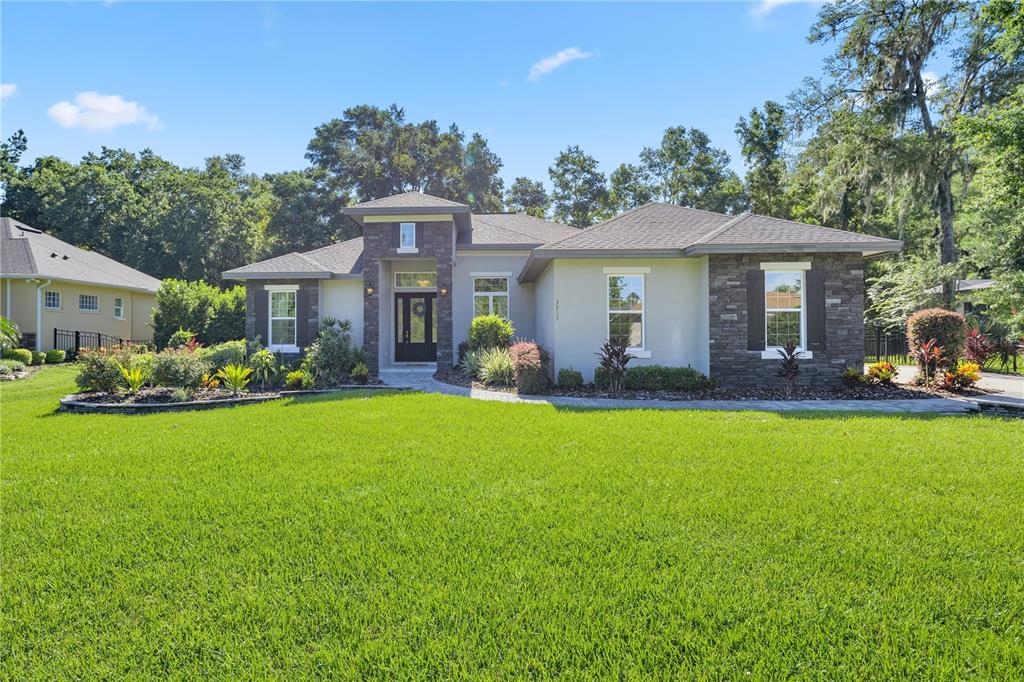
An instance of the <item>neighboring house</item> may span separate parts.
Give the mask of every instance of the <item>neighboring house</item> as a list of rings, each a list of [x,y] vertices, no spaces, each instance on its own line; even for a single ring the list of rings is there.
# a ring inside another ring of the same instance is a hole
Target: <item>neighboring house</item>
[[[83,335],[82,346],[99,345],[100,336],[121,340],[148,341],[152,339],[151,317],[159,280],[97,253],[80,249],[10,218],[0,218],[0,312],[18,325],[24,337],[22,344],[37,350],[74,349],[74,331]]]
[[[994,286],[995,281],[991,279],[957,279],[955,291],[956,299],[956,310],[962,314],[981,313],[988,307],[983,304],[976,302],[975,297],[976,292],[985,290]],[[927,289],[929,294],[942,295],[942,285]]]
[[[809,383],[835,379],[846,366],[861,367],[864,359],[864,258],[899,251],[899,241],[749,214],[730,216],[671,205],[650,203],[583,231],[523,214],[471,214],[468,206],[413,191],[348,207],[344,212],[363,225],[364,237],[300,254],[292,253],[222,273],[225,278],[244,281],[247,289],[247,336],[283,353],[297,353],[315,338],[319,321],[327,316],[352,320],[354,341],[366,348],[371,369],[436,362],[439,367],[451,367],[474,315],[492,312],[509,317],[518,337],[534,339],[551,353],[554,371],[571,366],[590,380],[598,363],[595,353],[609,336],[627,341],[635,358],[631,365],[691,366],[732,387],[776,382],[778,348],[791,340],[804,351],[802,380]]]

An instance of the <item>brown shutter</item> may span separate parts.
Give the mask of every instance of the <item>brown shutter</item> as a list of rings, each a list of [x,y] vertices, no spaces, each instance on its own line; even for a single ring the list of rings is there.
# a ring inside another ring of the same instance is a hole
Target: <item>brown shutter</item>
[[[300,287],[296,294],[296,344],[301,350],[310,344],[310,293],[308,289]]]
[[[391,223],[391,243],[393,249],[398,249],[400,246],[400,223]]]
[[[824,271],[819,269],[812,269],[805,272],[806,289],[806,303],[807,351],[824,351],[826,347],[825,321],[826,317],[825,304],[825,292]]]
[[[269,294],[262,285],[257,285],[255,293],[255,334],[259,339],[260,343],[265,346],[268,342],[269,298]]]
[[[765,278],[763,269],[758,268],[747,271],[747,349],[753,351],[765,351]]]

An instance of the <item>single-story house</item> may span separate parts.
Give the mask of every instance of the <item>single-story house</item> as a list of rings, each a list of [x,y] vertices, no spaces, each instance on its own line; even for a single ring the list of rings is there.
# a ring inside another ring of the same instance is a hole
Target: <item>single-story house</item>
[[[551,353],[554,371],[572,367],[592,379],[600,346],[609,338],[626,340],[637,365],[691,366],[732,387],[776,382],[777,350],[791,340],[804,351],[802,380],[809,383],[835,379],[846,366],[861,367],[864,357],[864,259],[900,250],[899,241],[751,214],[732,216],[660,203],[650,203],[583,230],[521,214],[473,214],[467,205],[415,192],[364,202],[344,210],[363,226],[363,237],[303,253],[292,253],[224,272],[224,278],[244,281],[247,289],[247,335],[282,353],[297,353],[315,338],[321,318],[351,319],[355,342],[365,347],[372,371],[422,362],[450,368],[475,314],[496,313],[512,320],[518,337],[534,339]]]
[[[957,279],[954,292],[956,297],[956,310],[962,314],[981,313],[988,307],[983,304],[976,302],[975,297],[976,292],[987,290],[995,285],[995,279]],[[942,286],[938,285],[927,290],[929,294],[942,295]]]
[[[42,351],[53,349],[73,350],[77,332],[82,347],[100,345],[121,340],[148,341],[152,339],[151,315],[156,303],[155,295],[161,281],[98,253],[78,248],[11,218],[3,217],[0,221],[0,313],[17,324],[23,335],[22,345]]]

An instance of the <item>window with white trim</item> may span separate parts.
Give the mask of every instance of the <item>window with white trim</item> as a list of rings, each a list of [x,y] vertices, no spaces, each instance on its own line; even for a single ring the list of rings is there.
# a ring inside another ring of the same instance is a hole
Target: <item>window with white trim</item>
[[[509,320],[509,292],[508,277],[502,276],[474,276],[473,281],[473,311],[474,317],[484,315],[497,315]]]
[[[120,320],[124,320],[124,302],[123,297],[115,297],[114,299],[113,310],[115,319]]]
[[[416,223],[400,223],[399,236],[399,248],[404,250],[415,249],[416,247]]]
[[[608,334],[609,340],[626,344],[630,349],[643,349],[645,341],[644,328],[644,294],[645,276],[641,274],[608,274],[607,279],[607,296]]]
[[[800,270],[765,270],[765,337],[767,349],[779,349],[791,342],[798,348],[804,348],[803,337],[803,288],[804,272]]]
[[[79,310],[82,312],[99,312],[100,308],[99,303],[99,295],[83,294],[79,294]]]
[[[49,310],[61,310],[61,291],[54,291],[48,290],[45,291],[44,304],[45,308]]]
[[[297,343],[297,309],[296,300],[297,292],[293,290],[272,290],[268,292],[269,298],[269,333],[268,346],[272,348],[295,347]]]

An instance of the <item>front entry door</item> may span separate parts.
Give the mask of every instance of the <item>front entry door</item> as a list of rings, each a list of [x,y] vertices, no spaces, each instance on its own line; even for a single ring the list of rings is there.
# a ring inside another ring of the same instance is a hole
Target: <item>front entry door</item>
[[[437,325],[435,311],[436,293],[395,293],[395,300],[395,358],[397,362],[435,362],[437,357]]]

